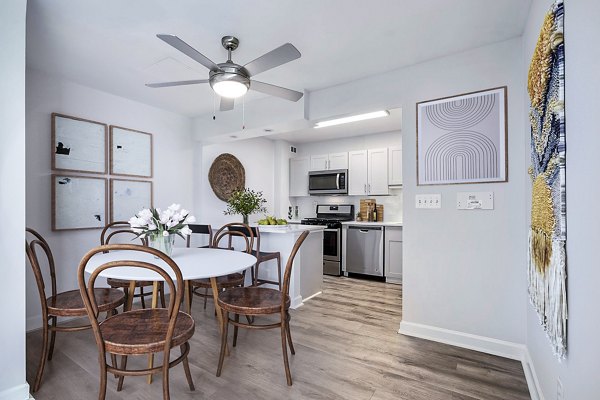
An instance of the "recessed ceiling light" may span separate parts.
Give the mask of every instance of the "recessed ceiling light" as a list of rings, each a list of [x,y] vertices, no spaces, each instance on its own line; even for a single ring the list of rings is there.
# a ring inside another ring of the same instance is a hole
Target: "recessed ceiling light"
[[[273,132],[273,129],[267,128],[263,130],[265,132],[270,133],[268,132]]]
[[[349,123],[354,122],[371,119],[389,116],[390,112],[386,110],[377,111],[368,113],[355,115],[347,117],[340,118],[318,122],[316,124],[313,128],[320,128]]]
[[[235,135],[232,135],[229,137],[234,139],[239,137]]]

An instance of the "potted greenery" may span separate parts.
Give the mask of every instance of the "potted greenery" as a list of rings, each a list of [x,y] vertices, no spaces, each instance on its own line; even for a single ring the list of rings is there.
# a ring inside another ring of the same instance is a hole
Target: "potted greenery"
[[[251,214],[261,212],[266,212],[264,205],[266,201],[263,197],[262,191],[254,191],[245,187],[244,189],[233,193],[227,202],[227,210],[223,212],[226,215],[230,215],[241,214],[243,217],[243,223],[248,224],[248,216]]]

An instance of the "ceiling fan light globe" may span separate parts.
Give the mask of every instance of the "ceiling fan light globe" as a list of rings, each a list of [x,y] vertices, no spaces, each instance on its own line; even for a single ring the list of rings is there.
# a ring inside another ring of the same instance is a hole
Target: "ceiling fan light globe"
[[[219,96],[229,98],[237,98],[245,95],[248,90],[248,86],[243,83],[235,81],[221,81],[213,84],[212,87],[213,89]]]

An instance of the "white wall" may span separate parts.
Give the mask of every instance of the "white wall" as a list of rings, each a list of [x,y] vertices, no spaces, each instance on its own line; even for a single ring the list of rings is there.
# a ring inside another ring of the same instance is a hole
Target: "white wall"
[[[275,209],[275,161],[276,145],[274,141],[262,138],[258,138],[222,144],[202,145],[196,145],[196,156],[200,157],[202,166],[200,175],[195,178],[195,183],[201,187],[195,203],[199,223],[205,223],[210,224],[214,227],[219,227],[228,222],[241,222],[243,218],[239,215],[224,215],[223,213],[226,209],[226,203],[216,197],[208,181],[208,175],[210,167],[217,156],[223,153],[229,153],[238,158],[244,167],[246,176],[245,186],[256,191],[262,191],[267,202],[266,206],[269,214],[273,214]],[[253,214],[249,219],[251,223],[261,218],[261,214]]]
[[[49,241],[57,262],[57,283],[59,291],[77,288],[76,273],[78,263],[87,250],[99,244],[100,230],[71,231],[51,232],[51,158],[51,113],[56,112],[153,133],[154,163],[154,206],[163,208],[175,202],[195,212],[192,208],[193,190],[193,148],[191,119],[87,87],[33,70],[27,69],[27,225],[37,230]],[[39,301],[33,276],[28,268],[27,303],[28,329],[40,327]]]
[[[526,277],[525,270],[527,235],[524,225],[527,197],[524,184],[527,177],[526,148],[523,144],[523,85],[521,40],[517,38],[499,43],[311,93],[309,101],[309,119],[315,119],[376,109],[401,107],[403,111],[402,141],[404,182],[403,193],[404,247],[403,274],[404,280],[403,321],[520,344],[525,342]],[[416,129],[415,104],[420,101],[489,88],[508,85],[508,125],[509,183],[416,187]],[[460,191],[494,191],[496,210],[467,212],[455,210],[456,194]],[[413,200],[416,193],[442,193],[442,210],[415,210]]]
[[[600,235],[595,222],[600,220],[600,209],[588,201],[600,197],[600,188],[597,184],[597,157],[594,151],[600,147],[600,138],[598,134],[597,109],[600,102],[600,86],[597,76],[597,67],[600,62],[600,49],[592,44],[600,40],[600,26],[592,16],[600,14],[600,3],[591,1],[567,1],[565,3],[566,100],[567,158],[567,198],[568,238],[567,243],[568,305],[569,309],[567,357],[561,364],[554,356],[533,308],[527,302],[527,345],[544,398],[548,400],[557,399],[557,378],[562,381],[564,394],[563,398],[580,400],[597,399],[600,392],[600,382],[598,375],[600,368],[600,342],[597,335],[600,330],[600,314],[598,310],[598,283],[600,279],[600,269],[596,267],[597,251]],[[552,4],[552,0],[534,0],[524,34],[524,60],[521,74],[526,76],[532,54],[544,16]],[[524,112],[528,112],[529,100],[524,90]],[[529,121],[524,119],[524,131],[529,132]]]
[[[313,196],[290,198],[290,205],[299,207],[299,218],[315,217],[316,204],[354,204],[355,208],[355,212],[358,212],[361,198],[375,198],[378,204],[384,205],[384,217],[385,221],[402,221],[402,188],[390,188],[390,196]],[[352,151],[397,146],[401,146],[402,137],[400,131],[390,132],[344,138],[317,142],[296,144],[298,157],[339,152]]]
[[[0,400],[26,400],[29,396],[29,387],[26,381],[25,354],[25,287],[26,283],[24,242],[25,208],[25,43],[26,2],[21,0],[3,1],[0,7],[0,31],[2,54],[0,65],[0,121],[2,121],[0,155],[0,207],[3,217],[2,229],[0,231],[0,254],[2,254],[2,278],[5,284],[0,292],[0,304],[2,304],[2,322],[4,326],[0,331]]]

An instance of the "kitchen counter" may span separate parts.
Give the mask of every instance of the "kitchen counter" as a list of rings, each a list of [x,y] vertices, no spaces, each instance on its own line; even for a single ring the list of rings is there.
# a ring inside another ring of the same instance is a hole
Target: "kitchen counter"
[[[307,230],[311,232],[316,231],[323,231],[327,226],[315,225],[302,225],[294,223],[290,223],[287,225],[257,225],[261,234],[281,234],[300,233]]]
[[[396,227],[400,227],[404,226],[402,222],[386,221],[377,222],[355,221],[346,221],[348,222],[343,222],[342,225],[349,225],[362,226],[360,225],[369,226],[383,226]]]

